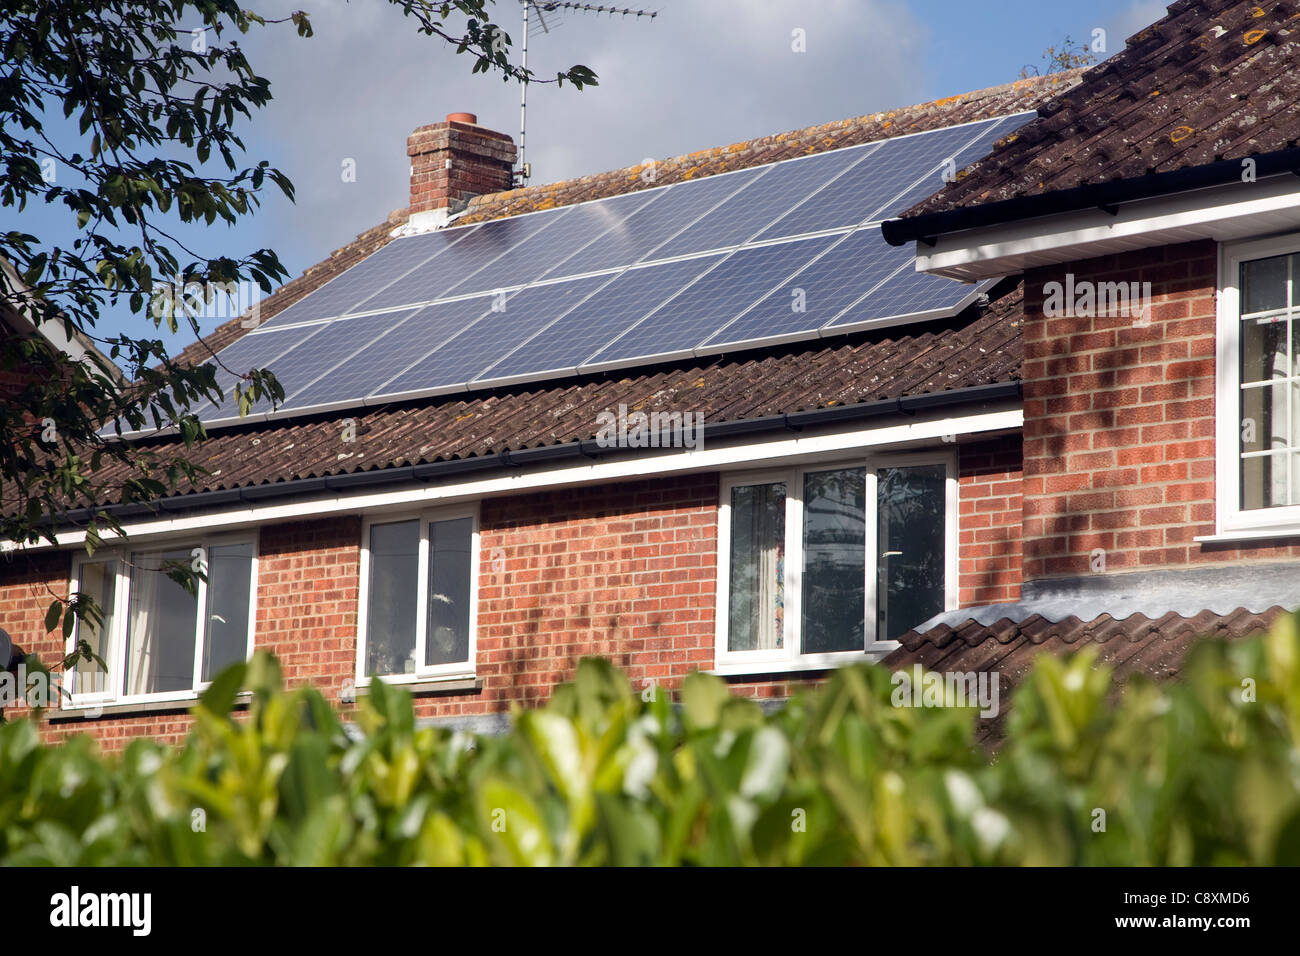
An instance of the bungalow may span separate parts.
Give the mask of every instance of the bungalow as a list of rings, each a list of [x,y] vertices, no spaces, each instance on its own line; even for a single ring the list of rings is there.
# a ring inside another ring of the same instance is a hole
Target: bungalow
[[[232,319],[187,353],[196,362],[218,353],[226,385],[249,367],[269,366],[286,386],[286,403],[240,418],[227,403],[199,410],[211,433],[196,454],[208,476],[150,509],[111,502],[130,536],[85,557],[73,512],[55,547],[23,547],[0,557],[0,623],[21,647],[54,661],[67,647],[41,620],[48,589],[93,593],[110,613],[88,639],[107,661],[48,720],[49,735],[88,731],[113,748],[140,734],[175,740],[189,727],[185,708],[216,670],[260,647],[277,653],[291,682],[317,684],[346,711],[376,678],[408,686],[423,717],[478,729],[499,728],[510,706],[540,703],[584,654],[610,656],[641,688],[672,687],[694,668],[723,674],[736,692],[771,701],[853,659],[1017,679],[1032,654],[1095,640],[1121,669],[1171,672],[1193,634],[1250,634],[1299,601],[1300,480],[1293,481],[1290,269],[1300,258],[1300,194],[1292,9],[1210,0],[1180,3],[1105,64],[559,184],[512,189],[513,143],[461,113],[411,135],[411,204],[260,304],[256,319]],[[154,570],[165,560],[192,560],[208,572],[196,600]],[[124,439],[152,446],[177,440],[160,431]]]

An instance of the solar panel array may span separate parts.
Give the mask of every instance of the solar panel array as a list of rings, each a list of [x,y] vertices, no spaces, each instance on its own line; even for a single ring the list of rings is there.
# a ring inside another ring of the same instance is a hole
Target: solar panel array
[[[237,372],[268,366],[286,390],[280,413],[303,413],[635,365],[850,332],[859,329],[954,314],[988,285],[972,286],[915,272],[910,250],[885,244],[878,224],[941,188],[943,175],[977,160],[1036,114],[1027,112],[832,151],[549,210],[395,239],[220,352],[218,382],[228,393]],[[198,411],[208,425],[239,420],[233,394]],[[264,401],[252,413],[273,411]]]

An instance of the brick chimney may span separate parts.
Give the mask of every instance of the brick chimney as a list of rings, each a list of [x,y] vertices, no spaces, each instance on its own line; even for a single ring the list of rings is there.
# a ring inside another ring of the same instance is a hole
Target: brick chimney
[[[511,189],[517,150],[510,136],[479,126],[475,115],[468,113],[450,113],[445,121],[417,128],[407,139],[407,152],[411,159],[410,178],[410,225],[417,228],[434,228],[445,223],[449,215],[460,210],[470,197]]]

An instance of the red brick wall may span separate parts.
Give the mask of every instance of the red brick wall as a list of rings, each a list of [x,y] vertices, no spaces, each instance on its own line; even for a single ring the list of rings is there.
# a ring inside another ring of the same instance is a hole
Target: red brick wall
[[[483,502],[480,521],[483,570],[480,580],[477,671],[484,681],[483,692],[471,698],[422,700],[421,711],[428,714],[469,714],[501,711],[514,701],[529,705],[545,701],[554,685],[570,678],[580,656],[603,655],[625,670],[636,686],[676,686],[689,670],[711,667],[713,662],[716,573],[718,475],[710,474],[536,494]]]
[[[361,532],[361,519],[356,516],[342,516],[269,526],[260,532],[259,549],[255,645],[277,655],[289,687],[311,682],[332,698],[337,700],[347,680],[355,680]]]
[[[1280,544],[1246,548],[1202,547],[1192,538],[1215,532],[1215,371],[1217,254],[1214,242],[1205,241],[1157,248],[1034,270],[1025,277],[1024,578],[1091,573],[1090,554],[1102,548],[1107,572],[1298,556],[1300,549]],[[1152,304],[1143,327],[1130,316],[1044,316],[1044,285],[1063,281],[1069,271],[1077,282],[1152,282]]]
[[[1020,435],[1011,435],[997,440],[959,445],[959,546],[958,600],[961,607],[991,603],[1015,602],[1020,597],[1022,516],[1022,443]]]
[[[416,709],[423,716],[487,715],[544,702],[555,685],[571,677],[580,657],[597,654],[612,659],[641,690],[650,683],[673,689],[690,670],[710,668],[714,663],[718,474],[705,474],[538,493],[483,501],[480,514],[481,544],[476,671],[481,690],[418,690]],[[260,532],[255,644],[278,655],[289,684],[313,683],[337,706],[355,678],[361,520],[354,514],[266,526]],[[1011,437],[959,446],[961,603],[1015,599],[1019,583],[1019,439]],[[65,554],[16,555],[7,566],[0,563],[0,620],[21,647],[54,662],[63,652],[60,638],[44,635],[43,616],[53,590],[66,592],[71,557]],[[67,720],[48,724],[50,737],[91,731],[113,750],[140,735],[178,742],[189,727],[188,715],[173,712]],[[751,697],[783,697],[816,676],[733,680],[733,692]]]

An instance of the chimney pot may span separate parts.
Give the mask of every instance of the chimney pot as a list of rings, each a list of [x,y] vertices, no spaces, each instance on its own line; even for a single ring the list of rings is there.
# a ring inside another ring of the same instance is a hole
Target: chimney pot
[[[446,122],[458,122],[473,125],[477,125],[477,118],[476,114],[465,112],[455,112],[447,114]]]

